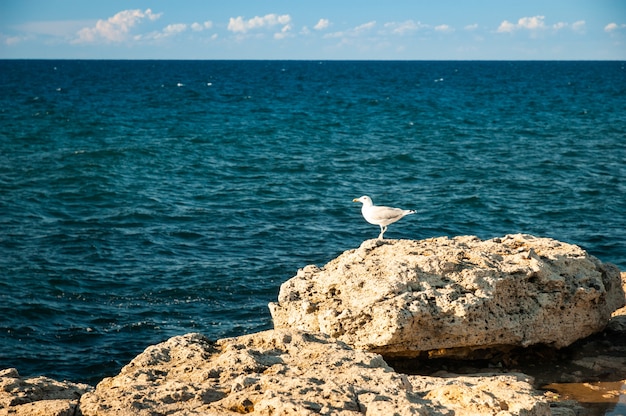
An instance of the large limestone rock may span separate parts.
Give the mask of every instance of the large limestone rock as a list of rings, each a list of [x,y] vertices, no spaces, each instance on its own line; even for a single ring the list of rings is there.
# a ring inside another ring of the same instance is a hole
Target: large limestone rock
[[[23,378],[15,368],[0,370],[0,416],[9,415],[34,416],[75,416],[80,396],[93,388],[85,384],[58,381],[45,377]]]
[[[467,356],[476,350],[545,344],[560,348],[603,329],[614,311],[625,304],[618,267],[602,263],[579,247],[549,239],[523,235],[509,235],[504,237],[483,241],[475,237],[438,238],[420,241],[402,240],[366,241],[358,249],[347,251],[321,268],[308,266],[298,271],[297,275],[281,286],[278,302],[269,305],[276,328],[294,328],[325,333],[352,346],[390,356],[447,355]]]
[[[236,415],[241,414],[264,415],[432,415],[550,415],[549,405],[541,394],[532,389],[528,376],[517,374],[443,379],[401,375],[394,372],[379,355],[355,350],[322,334],[313,334],[287,330],[273,330],[212,343],[198,333],[175,337],[161,344],[149,347],[122,369],[119,375],[103,380],[93,392],[84,394],[79,407],[84,416],[201,415]]]

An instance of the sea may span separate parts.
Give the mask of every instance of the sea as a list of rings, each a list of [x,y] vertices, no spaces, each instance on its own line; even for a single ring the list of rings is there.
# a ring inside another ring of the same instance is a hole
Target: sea
[[[474,235],[486,239],[522,232],[578,245],[596,257],[626,270],[626,61],[216,61],[0,60],[0,368],[16,367],[23,376],[39,375],[93,384],[116,373],[146,347],[188,332],[199,332],[214,340],[273,328],[267,304],[276,300],[280,285],[308,264],[320,265],[378,235],[379,227],[365,222],[354,199],[367,194],[377,203],[418,211],[389,227],[387,239],[423,239],[442,236]]]

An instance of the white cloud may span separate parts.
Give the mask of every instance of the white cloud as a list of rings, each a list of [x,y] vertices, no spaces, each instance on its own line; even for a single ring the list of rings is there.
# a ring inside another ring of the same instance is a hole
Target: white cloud
[[[446,24],[442,24],[442,25],[435,26],[435,31],[443,33],[451,33],[455,31],[455,29]]]
[[[331,22],[327,19],[323,19],[323,18],[318,21],[318,22],[313,28],[316,30],[323,30],[329,27],[330,23]]]
[[[540,30],[546,27],[544,22],[545,16],[535,16],[533,17],[526,17],[520,18],[516,24],[505,20],[501,23],[497,30],[498,33],[510,33],[520,29],[533,30]]]
[[[471,31],[478,29],[479,25],[477,24],[473,24],[469,25],[467,25],[463,28],[466,30]]]
[[[500,25],[497,30],[498,33],[509,33],[513,32],[516,28],[516,25],[506,20],[500,24]]]
[[[518,23],[518,27],[524,29],[533,30],[546,28],[544,22],[545,17],[543,16],[536,16],[532,17],[526,17],[519,19]]]
[[[359,33],[371,30],[376,25],[376,21],[371,21],[366,23],[365,23],[354,28],[353,31],[358,34]]]
[[[582,20],[574,22],[571,26],[572,30],[576,32],[584,32],[586,27],[586,22],[583,20]]]
[[[608,24],[604,27],[604,31],[608,33],[613,32],[617,30],[626,28],[626,24],[622,24],[620,25],[614,22]]]
[[[246,24],[242,17],[240,16],[236,18],[231,18],[229,19],[228,30],[229,30],[236,33],[236,32],[240,32],[244,33],[247,31]]]
[[[290,15],[285,14],[285,15],[268,14],[262,17],[258,16],[245,21],[244,18],[240,16],[236,18],[230,18],[227,29],[232,32],[237,33],[244,33],[244,34],[250,30],[273,27],[277,25],[283,25],[281,32],[282,33],[286,26],[290,26],[291,19]]]
[[[115,42],[121,42],[127,39],[132,28],[142,21],[146,19],[153,21],[160,17],[161,13],[155,14],[149,8],[142,12],[139,8],[134,10],[124,10],[105,20],[98,20],[94,27],[86,27],[78,31],[77,38],[73,41],[76,43],[91,43],[101,41],[108,43]]]
[[[159,40],[175,36],[187,31],[187,30],[191,30],[195,32],[200,32],[212,28],[213,24],[211,21],[207,21],[203,23],[195,22],[191,24],[179,23],[166,25],[166,27],[159,31],[155,31],[145,34],[136,35],[133,39],[137,41],[142,40]]]
[[[17,45],[29,39],[29,37],[21,36],[7,36],[0,34],[0,37],[1,43],[7,46],[12,46]]]
[[[169,35],[171,35],[183,32],[188,29],[186,24],[178,23],[180,24],[171,24],[167,26],[163,29],[163,33]]]
[[[385,29],[390,30],[392,34],[402,35],[414,32],[423,28],[428,27],[417,20],[417,22],[412,20],[408,20],[401,22],[390,22],[384,24]]]
[[[283,27],[280,32],[274,34],[274,38],[277,39],[283,39],[289,36],[292,28],[292,24],[288,24],[284,26]]]
[[[585,26],[586,24],[584,20],[580,20],[582,21],[577,21],[571,24],[570,24],[566,22],[556,22],[558,23],[552,25],[551,27],[554,31],[558,31],[563,30],[569,28],[571,28],[572,31],[582,33],[585,31]]]
[[[175,35],[183,32],[187,30],[188,26],[185,24],[180,23],[178,24],[171,24],[165,27],[162,32],[163,36],[163,37],[167,37]]]
[[[360,35],[373,29],[376,25],[376,21],[371,21],[353,28],[346,31],[343,31],[330,33],[324,36],[326,38],[336,38],[351,37],[355,37]]]
[[[213,27],[213,22],[211,21],[204,21],[206,22],[202,23],[195,22],[190,26],[192,30],[198,32],[202,31],[206,29],[209,29]]]
[[[517,23],[513,23],[505,20],[501,23],[497,30],[498,33],[511,33],[520,30],[526,30],[537,34],[539,31],[551,28],[555,31],[563,30],[569,28],[573,31],[581,33],[585,32],[586,24],[584,20],[577,21],[573,23],[562,22],[558,22],[550,26],[546,25],[544,16],[535,16],[531,17],[524,17],[519,19]]]
[[[186,24],[182,23],[168,25],[160,31],[154,31],[150,33],[141,35],[137,35],[133,38],[136,40],[158,40],[166,38],[177,35],[186,31],[190,26]]]

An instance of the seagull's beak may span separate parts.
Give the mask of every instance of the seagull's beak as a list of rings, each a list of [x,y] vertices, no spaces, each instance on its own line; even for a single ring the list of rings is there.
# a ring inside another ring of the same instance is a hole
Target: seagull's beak
[[[354,197],[353,202],[359,202],[361,201],[357,198],[355,198]]]

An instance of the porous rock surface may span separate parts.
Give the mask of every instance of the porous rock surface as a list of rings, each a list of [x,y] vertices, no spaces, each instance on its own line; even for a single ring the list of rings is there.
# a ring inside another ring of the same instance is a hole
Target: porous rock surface
[[[47,377],[42,377],[23,378],[15,368],[0,370],[0,416],[9,415],[34,416],[75,416],[81,395],[93,388],[89,385],[69,382],[60,382]]]
[[[308,331],[320,331],[357,348],[377,352],[387,356],[468,356],[475,350],[544,344],[560,348],[603,329],[614,311],[625,304],[619,269],[612,264],[604,264],[579,247],[550,239],[518,234],[484,241],[472,236],[434,238],[427,240],[368,240],[357,249],[346,251],[323,267],[307,266],[281,286],[278,302],[269,304],[275,328],[295,328]]]
[[[539,398],[537,392],[532,389],[531,384],[533,380],[527,375],[519,373],[500,374],[496,373],[485,373],[468,375],[446,374],[440,377],[420,376],[407,376],[414,392],[423,395],[423,399],[428,401],[430,407],[434,410],[431,414],[476,416],[477,415],[516,415],[539,414],[551,415],[554,408],[547,405],[543,398]]]
[[[355,350],[322,334],[314,334],[288,330],[272,330],[254,334],[212,342],[197,333],[172,338],[161,344],[149,347],[122,369],[119,375],[103,380],[94,390],[81,398],[80,409],[84,416],[125,415],[234,415],[241,414],[264,415],[472,415],[550,415],[549,405],[540,393],[533,390],[527,376],[520,374],[442,379],[432,377],[408,376],[395,373],[379,355]]]

